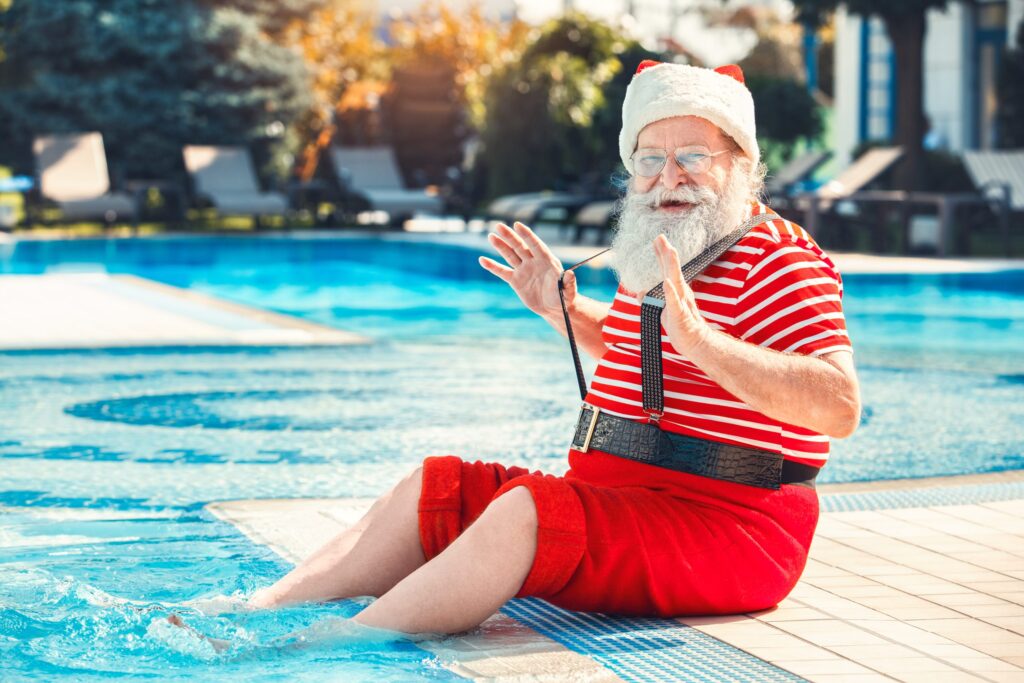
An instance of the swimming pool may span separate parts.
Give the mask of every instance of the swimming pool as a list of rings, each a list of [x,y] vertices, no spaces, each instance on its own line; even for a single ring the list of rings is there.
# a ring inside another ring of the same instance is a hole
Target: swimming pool
[[[206,501],[240,498],[375,495],[430,453],[448,453],[520,463],[554,472],[563,472],[567,433],[579,403],[566,343],[522,307],[505,285],[478,269],[475,252],[454,246],[397,239],[179,238],[19,242],[0,255],[0,274],[95,270],[136,275],[299,316],[376,338],[373,346],[326,349],[184,349],[0,354],[0,673],[40,679],[87,670],[144,676],[186,666],[199,677],[262,671],[298,678],[302,671],[370,678],[448,677],[438,661],[412,646],[380,652],[328,647],[291,654],[262,646],[290,628],[353,606],[300,609],[276,619],[255,617],[209,618],[203,626],[248,645],[248,659],[224,662],[153,627],[119,599],[175,603],[197,596],[248,590],[280,574],[283,562],[200,511]],[[863,425],[851,439],[835,443],[822,482],[981,472],[1024,467],[1024,359],[1024,271],[957,275],[847,275],[845,307],[862,381],[865,405]],[[615,286],[607,272],[591,271],[580,279],[587,294],[609,297]]]

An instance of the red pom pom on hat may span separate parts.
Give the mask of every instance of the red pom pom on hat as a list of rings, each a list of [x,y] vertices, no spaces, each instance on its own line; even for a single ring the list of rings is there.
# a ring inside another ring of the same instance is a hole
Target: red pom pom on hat
[[[716,67],[714,71],[721,74],[726,75],[731,77],[740,83],[745,85],[745,78],[740,66],[733,64],[730,64]]]
[[[634,75],[640,74],[641,72],[650,67],[658,65],[662,63],[655,60],[647,59],[641,61],[636,70]]]

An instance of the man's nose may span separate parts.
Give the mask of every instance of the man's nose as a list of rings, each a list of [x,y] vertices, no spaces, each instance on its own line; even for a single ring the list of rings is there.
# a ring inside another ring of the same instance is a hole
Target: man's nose
[[[682,185],[692,182],[692,179],[686,171],[680,167],[674,156],[670,156],[666,161],[664,168],[662,170],[660,177],[661,182],[666,189],[674,189]]]

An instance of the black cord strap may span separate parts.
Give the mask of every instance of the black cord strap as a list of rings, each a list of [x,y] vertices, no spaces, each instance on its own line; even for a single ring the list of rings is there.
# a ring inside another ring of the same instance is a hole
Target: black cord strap
[[[562,271],[558,281],[558,290],[569,342],[571,350],[579,388],[581,400],[585,400],[587,391],[585,379],[572,327],[570,316],[564,296],[564,280],[565,274],[574,270],[588,262],[609,251],[609,247]],[[578,282],[577,284],[577,296],[578,294]]]

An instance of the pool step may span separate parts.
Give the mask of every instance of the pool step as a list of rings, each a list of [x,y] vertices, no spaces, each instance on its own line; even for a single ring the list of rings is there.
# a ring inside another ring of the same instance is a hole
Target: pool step
[[[171,286],[136,276],[99,273],[61,273],[40,275],[4,275],[0,280],[0,350],[47,350],[151,347],[308,346],[367,344],[370,340],[355,334],[301,319],[227,301],[191,290]]]

